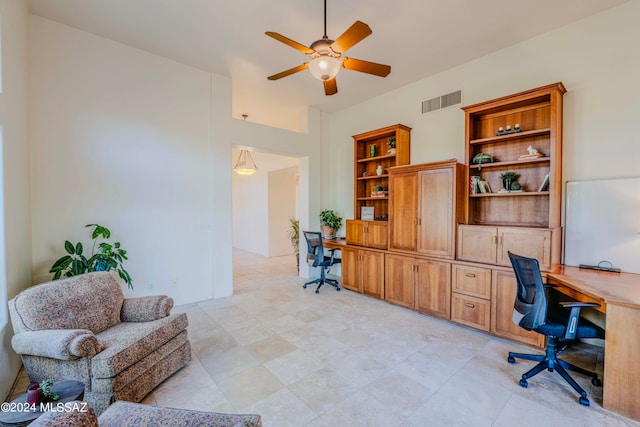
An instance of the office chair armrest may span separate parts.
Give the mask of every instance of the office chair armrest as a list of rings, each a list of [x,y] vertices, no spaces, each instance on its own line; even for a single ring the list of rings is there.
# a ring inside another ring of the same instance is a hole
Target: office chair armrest
[[[601,305],[597,303],[579,302],[558,302],[564,308],[571,308],[571,312],[567,321],[565,336],[564,338],[567,340],[575,339],[581,308],[586,307],[598,307]]]

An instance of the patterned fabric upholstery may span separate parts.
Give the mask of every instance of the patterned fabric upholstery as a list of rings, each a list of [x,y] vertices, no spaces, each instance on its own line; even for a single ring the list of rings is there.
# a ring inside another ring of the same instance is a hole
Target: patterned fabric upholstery
[[[115,399],[139,401],[166,378],[191,360],[191,349],[187,336],[188,321],[185,313],[169,315],[174,300],[165,296],[158,296],[124,299],[121,287],[109,272],[98,272],[47,283],[27,289],[8,303],[15,334],[12,340],[13,349],[20,355],[31,382],[40,382],[45,379],[82,381],[85,385],[85,398],[99,415]]]
[[[160,426],[175,427],[193,427],[197,426],[220,427],[262,427],[260,415],[246,414],[228,414],[158,407],[119,401],[112,404],[98,419],[91,408],[84,412],[77,411],[69,412],[52,412],[46,413],[34,421],[30,426],[39,427],[117,427],[123,426],[132,427]]]

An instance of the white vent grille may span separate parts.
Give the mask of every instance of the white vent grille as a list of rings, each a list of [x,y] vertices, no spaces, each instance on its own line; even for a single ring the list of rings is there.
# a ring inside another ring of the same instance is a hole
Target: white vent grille
[[[443,95],[439,97],[433,98],[422,102],[422,114],[426,113],[443,108],[462,103],[462,92],[463,91],[459,90],[454,92]]]
[[[427,113],[436,110],[440,109],[440,101],[441,103],[440,97],[436,97],[422,102],[422,114]]]

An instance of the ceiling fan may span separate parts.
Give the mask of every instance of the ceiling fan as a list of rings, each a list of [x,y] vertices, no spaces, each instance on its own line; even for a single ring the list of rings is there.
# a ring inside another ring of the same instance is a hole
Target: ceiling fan
[[[382,77],[386,77],[391,71],[391,66],[342,56],[350,48],[370,35],[372,31],[368,25],[360,21],[356,22],[334,41],[328,38],[326,28],[326,0],[324,0],[324,34],[322,39],[315,41],[308,47],[275,32],[267,31],[266,35],[292,47],[311,57],[310,61],[268,77],[269,80],[277,80],[308,68],[313,76],[324,82],[324,89],[327,96],[337,94],[336,76],[341,68],[362,72]]]

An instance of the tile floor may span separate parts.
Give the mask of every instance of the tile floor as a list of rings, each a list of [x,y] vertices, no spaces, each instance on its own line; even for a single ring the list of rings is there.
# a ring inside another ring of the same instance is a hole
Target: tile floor
[[[233,255],[235,296],[176,307],[174,311],[187,312],[190,321],[189,332],[193,350],[193,361],[153,391],[143,402],[148,404],[209,411],[262,414],[264,427],[305,426],[494,426],[498,427],[554,425],[573,426],[640,426],[636,422],[602,409],[601,389],[592,387],[588,379],[577,374],[573,377],[589,392],[591,406],[587,408],[577,404],[577,395],[557,374],[545,372],[530,380],[528,389],[519,388],[517,381],[531,363],[522,361],[510,366],[505,360],[509,350],[530,352],[530,348],[348,291],[325,287],[317,296],[311,288],[302,290],[303,279],[297,277],[293,256],[268,258],[236,250]],[[602,351],[591,346],[582,345],[565,351],[562,357],[602,373]]]

